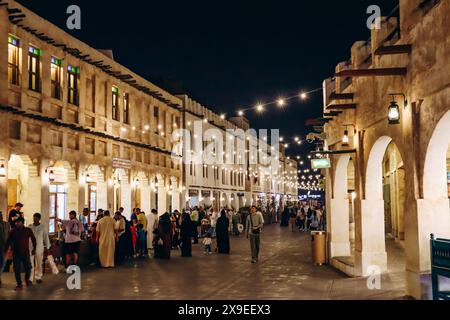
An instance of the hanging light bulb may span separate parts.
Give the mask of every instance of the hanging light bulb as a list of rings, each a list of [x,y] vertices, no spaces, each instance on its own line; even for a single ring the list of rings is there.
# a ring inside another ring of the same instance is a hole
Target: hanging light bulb
[[[281,98],[277,100],[277,103],[279,107],[282,107],[286,105],[284,104],[286,104],[284,99],[282,98]]]
[[[241,116],[245,115],[244,114],[244,111],[240,110],[239,112],[238,110],[238,115]]]
[[[259,112],[263,112],[264,110],[264,106],[262,104],[258,104],[256,107],[256,110]]]
[[[225,120],[226,115],[224,114],[223,114],[219,117],[223,120]]]
[[[302,100],[306,100],[308,96],[306,92],[302,92],[301,94],[300,92],[300,99]]]

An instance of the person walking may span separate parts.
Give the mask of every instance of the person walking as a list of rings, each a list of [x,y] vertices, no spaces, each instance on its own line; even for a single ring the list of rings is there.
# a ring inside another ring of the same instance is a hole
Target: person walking
[[[218,215],[215,209],[212,208],[211,211],[210,218],[211,230],[209,231],[214,239],[216,236],[216,230]]]
[[[73,264],[78,266],[79,255],[81,240],[81,234],[84,230],[81,222],[77,219],[77,215],[76,211],[69,211],[69,220],[64,220],[58,219],[62,226],[64,230],[64,246],[63,248],[66,260],[65,261],[65,267],[72,265],[72,256],[73,258]]]
[[[24,205],[22,203],[18,202],[19,203],[16,203],[13,209],[9,212],[8,221],[10,225],[10,226],[12,230],[15,226],[16,220],[20,218],[22,218],[24,219],[23,213],[21,211]]]
[[[82,223],[84,231],[82,232],[81,237],[82,239],[86,239],[89,226],[88,219],[89,213],[89,209],[87,208],[83,208],[82,214],[80,214],[79,219],[80,222]]]
[[[153,245],[157,236],[157,232],[159,219],[158,216],[158,212],[156,209],[152,209],[151,212],[151,217],[148,221],[148,233],[149,231],[148,238],[148,243],[149,249],[153,250],[154,249]]]
[[[137,218],[137,225],[142,224],[143,228],[144,229],[142,229],[145,235],[144,244],[144,253],[147,254],[148,254],[147,245],[147,235],[148,221],[146,217],[145,212],[140,209],[141,208],[136,208]]]
[[[120,211],[116,211],[115,214],[114,218],[115,222],[116,241],[115,260],[115,264],[118,265],[122,263],[124,261],[126,253],[127,248],[125,228],[126,228],[126,223],[124,217],[122,216]]]
[[[238,213],[239,212],[234,212],[232,218],[232,232],[234,236],[239,236],[240,234],[238,227],[238,226],[241,222],[240,221],[240,217]]]
[[[171,234],[172,230],[170,218],[170,214],[167,212],[160,217],[158,225],[158,242],[162,242],[162,246],[158,246],[158,243],[154,244],[155,250],[155,258],[166,259],[170,259],[171,247]]]
[[[98,209],[98,214],[95,221],[91,224],[89,232],[90,236],[89,246],[90,250],[90,266],[99,265],[99,254],[98,256],[99,245],[97,239],[97,227],[99,220],[103,218],[104,214],[104,212],[102,209]]]
[[[104,211],[104,217],[98,222],[97,229],[97,240],[99,244],[99,258],[101,266],[105,268],[110,268],[114,267],[115,245],[116,238],[115,227],[115,221],[110,215],[110,211]]]
[[[247,239],[250,239],[251,250],[252,258],[251,263],[257,263],[259,258],[260,246],[260,235],[264,224],[264,220],[262,214],[258,211],[256,206],[252,206],[251,209],[250,214],[247,218],[246,225],[247,235]]]
[[[180,245],[180,220],[181,216],[179,211],[177,210],[176,209],[172,215],[173,237],[172,242],[172,248],[178,250]]]
[[[2,280],[1,280],[4,269],[7,262],[7,258],[6,245],[10,230],[10,226],[8,222],[4,220],[3,214],[0,210],[0,289],[2,285]]]
[[[32,230],[24,226],[24,219],[20,217],[14,220],[16,226],[10,232],[5,247],[5,251],[12,247],[13,251],[13,257],[14,271],[17,284],[16,290],[22,289],[21,270],[22,265],[25,272],[25,281],[27,286],[31,286],[33,284],[30,280],[31,273],[30,250],[30,240],[32,244],[31,256],[36,254],[36,238],[35,238]]]
[[[41,224],[41,214],[36,212],[33,216],[33,224],[29,225],[29,227],[33,232],[36,239],[36,250],[35,255],[30,257],[32,267],[30,281],[34,282],[34,280],[38,283],[42,283],[43,271],[43,265],[45,253],[49,250],[51,246],[47,227]]]
[[[190,215],[190,216],[192,223],[192,227],[193,231],[192,234],[194,239],[193,240],[193,244],[198,244],[198,226],[199,212],[198,207],[195,207],[192,211]]]
[[[291,208],[289,215],[289,224],[291,228],[292,233],[293,232],[295,231],[296,221],[297,220],[296,217],[297,217],[296,210],[293,208]]]
[[[191,221],[190,216],[187,212],[184,211],[181,217],[180,222],[181,249],[182,257],[192,257],[192,232],[193,228],[192,226],[193,222]]]
[[[229,220],[226,213],[225,209],[223,209],[220,214],[220,216],[217,221],[216,228],[216,232],[218,253],[221,254],[229,254],[230,252],[230,243],[228,227],[229,225]]]

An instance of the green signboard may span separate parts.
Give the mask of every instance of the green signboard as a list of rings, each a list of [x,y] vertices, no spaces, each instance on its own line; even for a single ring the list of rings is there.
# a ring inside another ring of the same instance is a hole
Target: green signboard
[[[313,159],[311,160],[312,168],[315,169],[324,169],[329,168],[331,167],[331,163],[329,158],[322,158],[318,159]]]

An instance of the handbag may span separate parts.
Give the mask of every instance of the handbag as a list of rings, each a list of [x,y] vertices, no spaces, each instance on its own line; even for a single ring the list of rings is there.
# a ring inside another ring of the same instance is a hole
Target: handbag
[[[256,235],[261,233],[261,229],[260,228],[254,229],[253,226],[253,221],[251,215],[249,217],[250,219],[252,231],[253,232],[251,233]]]

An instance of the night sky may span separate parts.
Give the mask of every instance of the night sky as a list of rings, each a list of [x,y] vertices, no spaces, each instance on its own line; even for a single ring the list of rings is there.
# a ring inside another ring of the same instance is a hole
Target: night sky
[[[254,106],[258,102],[270,102],[281,96],[291,96],[303,91],[321,87],[323,79],[332,75],[336,64],[349,58],[351,45],[358,40],[367,40],[370,35],[366,25],[366,8],[374,3],[381,7],[383,15],[388,15],[398,2],[394,0],[303,1],[230,1],[142,1],[130,0],[126,1],[20,0],[23,5],[95,48],[102,49],[112,49],[116,60],[142,76],[173,93],[187,93],[196,100],[219,113],[225,113],[229,116],[235,115],[238,108]],[[307,134],[309,129],[304,126],[306,119],[322,116],[322,93],[318,92],[310,97],[307,102],[293,101],[282,111],[273,106],[261,115],[253,111],[246,112],[254,128],[278,128],[285,137]],[[79,5],[82,12],[82,30],[70,31],[66,29],[66,8],[73,3]],[[306,151],[293,146],[287,152],[294,156]]]

